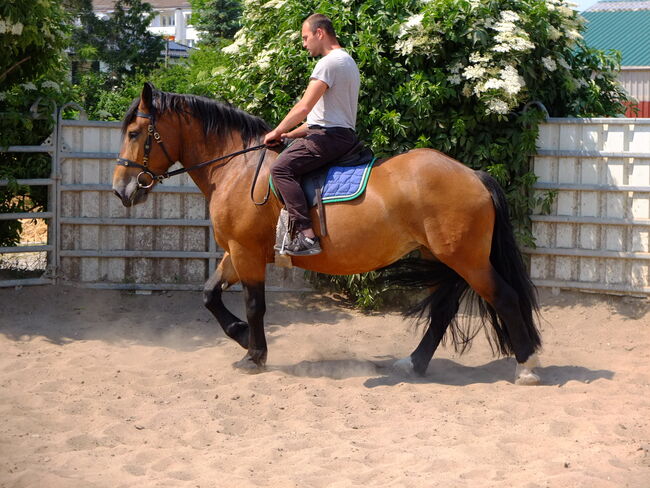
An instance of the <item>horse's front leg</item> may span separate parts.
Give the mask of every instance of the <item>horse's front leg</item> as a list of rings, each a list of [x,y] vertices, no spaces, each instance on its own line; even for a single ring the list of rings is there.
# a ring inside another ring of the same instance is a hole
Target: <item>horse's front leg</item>
[[[265,299],[265,287],[264,282],[251,283],[243,281],[242,284],[244,292],[246,311],[249,327],[248,353],[239,361],[232,366],[251,373],[261,372],[264,368],[267,358],[267,346],[264,329],[264,315],[266,310]]]
[[[242,348],[248,349],[249,343],[249,329],[248,324],[240,319],[229,311],[224,304],[222,300],[222,291],[239,281],[239,279],[234,269],[230,255],[227,251],[223,257],[216,270],[206,283],[203,291],[204,305],[215,317],[228,337],[233,338]]]

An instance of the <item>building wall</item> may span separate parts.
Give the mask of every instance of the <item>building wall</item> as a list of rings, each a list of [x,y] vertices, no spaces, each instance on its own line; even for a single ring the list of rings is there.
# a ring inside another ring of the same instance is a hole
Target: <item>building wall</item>
[[[636,115],[632,110],[628,110],[626,117],[633,117],[650,118],[650,66],[645,67],[623,67],[620,72],[619,79],[627,92],[637,100],[639,112]]]

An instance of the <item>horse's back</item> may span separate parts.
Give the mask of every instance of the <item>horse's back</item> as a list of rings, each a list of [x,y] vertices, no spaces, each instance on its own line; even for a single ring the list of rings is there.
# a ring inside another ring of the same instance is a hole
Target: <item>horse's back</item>
[[[425,247],[439,257],[456,253],[461,247],[481,241],[481,247],[489,249],[494,219],[494,210],[490,195],[474,171],[440,152],[426,149],[417,149],[378,162],[372,171],[365,194],[353,201],[327,205],[328,236],[324,238],[327,251],[321,255],[305,258],[293,258],[297,265],[309,269],[336,274],[348,274],[371,270],[390,264],[413,249]],[[313,209],[312,219],[318,229],[318,216]]]

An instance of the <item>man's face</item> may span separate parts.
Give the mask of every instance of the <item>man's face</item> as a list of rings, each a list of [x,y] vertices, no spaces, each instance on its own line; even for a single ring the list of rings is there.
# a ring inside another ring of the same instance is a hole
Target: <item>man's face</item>
[[[322,54],[322,40],[324,36],[322,30],[323,29],[317,29],[316,32],[312,32],[311,26],[306,21],[302,27],[302,33],[303,47],[308,51],[311,56],[318,56]]]

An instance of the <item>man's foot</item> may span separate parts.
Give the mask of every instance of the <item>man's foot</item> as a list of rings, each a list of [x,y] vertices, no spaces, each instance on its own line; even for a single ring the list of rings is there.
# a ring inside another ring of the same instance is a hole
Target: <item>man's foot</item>
[[[320,246],[318,237],[308,238],[301,232],[298,231],[292,242],[287,245],[285,249],[285,253],[294,256],[304,256],[320,254],[322,250]]]

